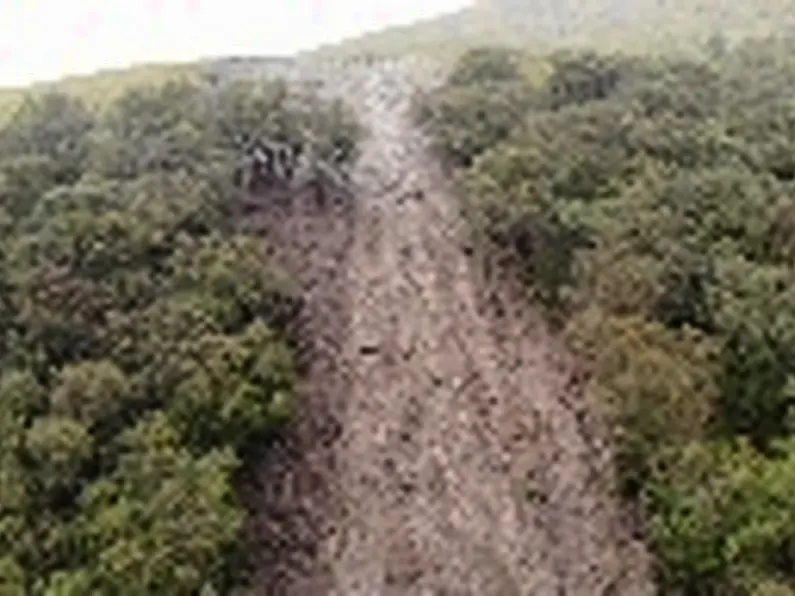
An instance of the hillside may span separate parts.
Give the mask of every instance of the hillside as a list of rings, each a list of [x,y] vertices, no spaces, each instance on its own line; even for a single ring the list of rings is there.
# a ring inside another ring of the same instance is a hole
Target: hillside
[[[298,60],[331,60],[364,57],[383,58],[421,54],[449,64],[471,47],[494,45],[523,48],[543,53],[556,48],[589,47],[602,51],[665,52],[703,50],[706,45],[727,45],[748,36],[763,36],[773,33],[785,33],[795,28],[795,0],[763,0],[759,2],[720,3],[708,0],[689,2],[682,0],[568,0],[564,2],[525,0],[474,0],[472,7],[455,12],[365,34],[337,44],[330,44],[295,55]],[[131,68],[72,77],[57,81],[35,85],[34,89],[56,88],[74,94],[92,105],[108,103],[129,88],[144,84],[166,81],[176,75],[190,77],[217,64],[246,60],[234,57],[204,60],[198,63],[139,65]],[[18,89],[0,89],[0,123],[18,104],[23,92]],[[282,70],[283,60],[271,60],[266,57],[252,57],[261,73],[265,64],[275,63],[278,71]]]
[[[4,215],[0,398],[5,404],[0,475],[15,482],[2,484],[0,586],[11,594],[155,593],[180,595],[207,592],[394,594],[452,589],[456,593],[590,592],[613,585],[629,594],[642,594],[648,581],[643,547],[632,540],[612,488],[610,458],[598,430],[585,432],[576,367],[543,323],[525,309],[521,291],[483,276],[477,256],[466,255],[466,225],[457,213],[455,193],[432,163],[425,138],[409,118],[415,73],[392,70],[331,71],[324,94],[340,94],[368,128],[350,198],[331,195],[324,210],[312,193],[236,195],[229,185],[235,154],[230,134],[250,129],[291,139],[306,134],[358,141],[350,110],[321,101],[305,112],[275,83],[183,80],[128,90],[96,112],[69,94],[50,91],[30,95],[0,131],[0,198]],[[542,507],[527,498],[529,491],[546,501]]]
[[[668,0],[634,3],[630,14],[620,2],[559,3],[483,2],[466,11],[366,37],[285,61],[242,56],[77,78],[6,94],[0,125],[0,583],[0,593],[15,595],[150,594],[463,595],[792,596],[795,592],[795,290],[795,39],[786,37],[730,44],[731,37],[781,30],[790,14],[786,0],[720,10]],[[240,133],[354,148],[351,183],[241,191],[232,186]],[[443,65],[402,58],[440,49]],[[600,46],[601,52],[542,53],[579,44]]]
[[[370,33],[334,46],[320,47],[309,55],[338,56],[362,55],[391,56],[416,52],[430,53],[444,59],[454,58],[467,48],[480,45],[522,46],[537,51],[548,51],[554,48],[589,47],[603,51],[670,52],[674,50],[686,52],[699,51],[713,39],[730,43],[749,36],[764,36],[774,32],[786,32],[795,27],[795,2],[791,0],[761,0],[757,2],[734,2],[670,0],[476,0],[471,8],[407,25]]]
[[[432,55],[442,60],[452,60],[464,50],[472,45],[493,43],[498,40],[508,44],[512,41],[506,37],[505,27],[498,21],[479,11],[468,9],[460,11],[366,34],[338,44],[329,44],[308,52],[304,52],[300,56],[309,57],[340,58],[368,56],[379,57],[395,57],[416,53]],[[517,37],[513,41],[518,44],[521,39]]]
[[[543,43],[588,44],[607,50],[638,48],[646,50],[670,50],[674,47],[690,48],[709,39],[712,35],[719,34],[731,39],[747,35],[766,35],[775,31],[783,32],[795,25],[795,4],[790,0],[764,0],[757,2],[724,2],[712,0],[566,0],[561,2],[526,0],[477,0],[474,10],[494,14],[499,21],[513,28],[516,32]]]

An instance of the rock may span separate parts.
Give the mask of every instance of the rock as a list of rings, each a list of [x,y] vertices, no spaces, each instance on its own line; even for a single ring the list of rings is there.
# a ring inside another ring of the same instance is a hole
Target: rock
[[[380,352],[380,347],[376,341],[370,341],[360,345],[359,349],[359,353],[363,355],[374,355]]]

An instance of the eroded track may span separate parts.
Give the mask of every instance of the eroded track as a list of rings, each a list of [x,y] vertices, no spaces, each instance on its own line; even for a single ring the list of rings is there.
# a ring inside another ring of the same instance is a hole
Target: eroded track
[[[429,158],[423,138],[408,119],[408,89],[375,76],[360,82],[352,99],[371,132],[358,166],[356,208],[347,215],[312,215],[310,220],[325,228],[296,237],[292,223],[271,224],[287,244],[292,243],[292,266],[304,272],[304,282],[324,276],[310,302],[308,327],[317,353],[302,393],[307,404],[278,462],[264,469],[261,513],[257,525],[263,551],[259,581],[263,594],[404,595],[408,594],[495,595],[640,595],[650,593],[644,550],[632,541],[612,492],[610,458],[584,406],[565,352],[534,318],[508,281],[483,278],[473,259],[461,250],[467,233],[448,184]],[[330,259],[327,269],[318,270],[317,258]],[[313,249],[296,245],[318,237]]]

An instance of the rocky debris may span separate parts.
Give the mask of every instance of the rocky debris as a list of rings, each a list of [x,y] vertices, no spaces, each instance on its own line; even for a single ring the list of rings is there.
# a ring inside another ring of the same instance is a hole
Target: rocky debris
[[[331,325],[338,331],[340,349],[317,353],[307,379],[307,421],[296,425],[298,454],[284,470],[283,478],[311,475],[312,494],[282,489],[285,504],[300,501],[316,511],[312,522],[289,520],[270,536],[289,536],[290,527],[318,527],[313,543],[306,537],[285,544],[281,550],[296,550],[288,566],[261,576],[262,594],[322,594],[331,596],[441,594],[489,596],[565,594],[571,596],[603,594],[606,585],[622,596],[651,594],[645,552],[629,531],[612,488],[608,447],[596,449],[599,425],[582,426],[581,392],[571,382],[573,368],[561,346],[527,310],[523,293],[495,274],[494,288],[480,288],[471,247],[462,249],[464,226],[451,189],[423,149],[423,136],[411,126],[406,110],[412,82],[399,63],[388,76],[365,69],[330,81],[326,93],[347,98],[372,131],[353,176],[357,185],[352,237],[339,257],[337,279],[312,301],[316,326]],[[318,451],[319,416],[333,417],[338,425],[329,451]],[[295,486],[264,474],[269,487]],[[423,200],[406,200],[418,188],[423,189]],[[303,267],[311,269],[317,254],[307,255]],[[326,215],[329,238],[339,233]],[[274,507],[263,501],[261,516]],[[306,241],[284,236],[288,244]]]

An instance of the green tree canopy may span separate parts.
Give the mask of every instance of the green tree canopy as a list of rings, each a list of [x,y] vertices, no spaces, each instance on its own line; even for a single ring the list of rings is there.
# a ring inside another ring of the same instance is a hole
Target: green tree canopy
[[[521,273],[552,320],[562,327],[573,349],[590,368],[589,394],[613,422],[621,486],[645,511],[661,594],[795,594],[790,470],[793,451],[795,272],[792,249],[795,137],[792,97],[795,92],[795,40],[790,36],[713,51],[705,62],[567,52],[549,58],[551,73],[543,80],[512,87],[518,95],[494,97],[484,90],[497,81],[515,80],[514,56],[496,51],[463,57],[450,80],[424,103],[423,120],[467,189],[465,208],[478,238],[515,252],[522,266]]]
[[[322,146],[356,145],[359,127],[351,113],[313,97],[298,98],[281,82],[249,83],[210,89],[203,81],[177,80],[129,90],[99,113],[88,109],[72,96],[54,91],[28,97],[0,131],[0,433],[0,593],[21,595],[148,594],[192,595],[211,588],[223,594],[245,583],[239,530],[245,516],[234,481],[254,443],[262,449],[293,411],[297,373],[292,322],[298,292],[290,277],[276,266],[263,239],[232,233],[228,215],[237,135],[261,133],[294,142],[312,134]]]

